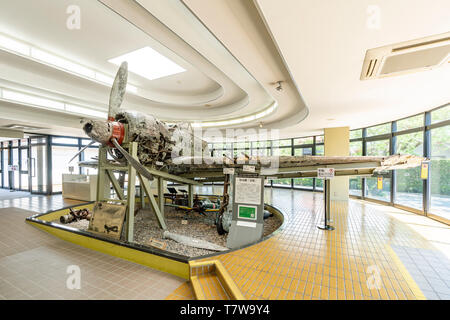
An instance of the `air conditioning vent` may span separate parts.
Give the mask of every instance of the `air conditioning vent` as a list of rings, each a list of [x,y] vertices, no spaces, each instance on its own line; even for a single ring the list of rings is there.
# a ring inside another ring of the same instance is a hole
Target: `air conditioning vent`
[[[360,79],[363,80],[379,78],[389,76],[394,76],[414,72],[427,70],[441,66],[447,63],[450,57],[450,32],[445,34],[414,40],[367,50]]]
[[[366,76],[366,77],[370,77],[372,76],[377,65],[377,61],[379,60],[376,59],[371,59],[367,69]]]

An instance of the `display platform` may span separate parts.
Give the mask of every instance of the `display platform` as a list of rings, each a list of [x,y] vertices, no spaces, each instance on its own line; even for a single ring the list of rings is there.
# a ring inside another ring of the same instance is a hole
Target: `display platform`
[[[225,251],[218,252],[192,257],[175,253],[149,245],[144,245],[137,243],[133,243],[84,230],[70,226],[70,224],[65,225],[56,222],[63,216],[71,215],[69,213],[82,209],[94,210],[95,202],[88,202],[84,204],[63,208],[62,209],[34,215],[27,218],[26,222],[51,234],[64,240],[98,251],[127,260],[155,269],[175,275],[188,280],[190,271],[189,262],[202,259],[216,256],[247,247],[266,240],[276,234],[283,229],[287,222],[285,215],[278,209],[270,205],[266,205],[267,210],[282,221],[281,225],[274,231],[251,244]]]

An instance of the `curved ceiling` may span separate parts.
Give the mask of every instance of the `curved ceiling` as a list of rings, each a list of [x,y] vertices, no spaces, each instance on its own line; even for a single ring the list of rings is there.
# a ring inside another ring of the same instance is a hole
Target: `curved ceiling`
[[[167,121],[221,121],[239,118],[251,119],[266,110],[266,115],[256,121],[249,121],[244,126],[257,126],[262,120],[266,123],[280,121],[289,114],[289,104],[279,104],[273,83],[278,80],[285,80],[285,91],[290,92],[288,77],[281,75],[278,69],[284,65],[278,61],[276,67],[271,66],[273,73],[264,83],[256,78],[181,1],[159,1],[156,6],[154,1],[115,1],[103,0],[96,2],[87,0],[69,1],[63,0],[58,2],[47,0],[33,1],[20,0],[12,2],[2,2],[0,13],[0,33],[8,37],[108,76],[113,77],[117,67],[107,60],[147,46],[151,47],[184,68],[184,72],[150,81],[130,72],[129,81],[137,90],[127,93],[122,108],[148,113]],[[69,103],[76,103],[106,112],[109,92],[109,85],[66,71],[35,59],[12,52],[0,51],[0,88],[12,89]],[[77,5],[80,9],[80,30],[70,30],[66,25],[68,5]],[[51,133],[60,133],[55,123],[47,123]],[[3,118],[20,121],[14,114],[5,113]],[[70,127],[76,130],[79,124],[76,120]]]
[[[144,47],[151,47],[187,71],[150,81],[130,71],[128,80],[134,90],[128,90],[122,108],[151,114],[169,122],[181,120],[222,123],[226,127],[279,129],[280,138],[322,133],[323,128],[338,126],[363,127],[411,115],[449,102],[449,65],[429,71],[388,78],[365,81],[359,79],[366,49],[450,31],[450,3],[446,0],[435,0],[432,5],[426,0],[371,1],[367,0],[340,0],[329,4],[310,0],[286,0],[282,2],[270,0],[218,0],[214,1],[194,0],[57,0],[17,0],[0,2],[0,39],[2,34],[76,63],[108,78],[114,77],[117,67],[107,60]],[[109,98],[110,84],[81,76],[17,53],[0,50],[0,90],[9,89],[106,112]],[[46,128],[39,132],[83,136],[78,120],[86,116],[70,112],[38,109],[26,104],[0,99],[0,126],[13,123],[33,125]],[[67,9],[71,4],[80,7],[80,29],[67,29]],[[367,28],[368,7],[375,4],[380,8],[381,22],[379,29]],[[283,91],[277,91],[277,81],[282,81]],[[232,125],[237,118],[246,122]]]

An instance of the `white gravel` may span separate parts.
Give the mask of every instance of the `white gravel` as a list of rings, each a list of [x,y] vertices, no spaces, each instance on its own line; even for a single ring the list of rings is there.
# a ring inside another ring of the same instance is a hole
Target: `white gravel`
[[[165,220],[169,231],[179,234],[208,241],[226,247],[227,234],[219,235],[214,224],[215,213],[213,212],[202,215],[196,212],[188,212],[170,207],[165,207]],[[176,242],[172,240],[163,238],[163,231],[160,229],[155,216],[150,209],[141,209],[135,216],[135,222],[134,241],[139,244],[148,246],[151,239],[164,243],[166,246],[165,250],[174,253],[191,257],[197,257],[217,252],[208,250],[190,247]],[[263,236],[267,236],[280,227],[281,221],[276,215],[264,220],[264,229]],[[64,225],[87,231],[89,223],[89,220],[81,220]],[[60,224],[59,219],[52,222]],[[187,220],[186,224],[182,224],[182,220]]]

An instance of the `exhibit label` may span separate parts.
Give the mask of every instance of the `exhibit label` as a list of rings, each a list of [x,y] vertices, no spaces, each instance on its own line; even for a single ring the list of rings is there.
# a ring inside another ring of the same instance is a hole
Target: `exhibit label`
[[[238,203],[248,204],[252,204],[261,205],[261,178],[241,178],[237,177],[235,181],[235,202]]]

